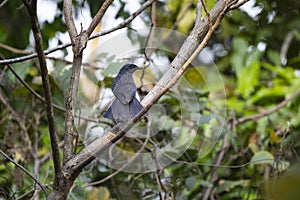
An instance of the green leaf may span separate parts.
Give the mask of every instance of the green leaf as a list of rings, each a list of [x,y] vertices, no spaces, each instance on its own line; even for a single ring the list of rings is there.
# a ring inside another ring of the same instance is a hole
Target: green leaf
[[[245,65],[244,60],[247,54],[248,48],[248,44],[245,39],[239,38],[238,37],[234,39],[233,44],[233,52],[234,50],[232,57],[231,55],[230,61],[235,71],[238,77],[241,71],[244,67]]]
[[[226,99],[226,105],[231,108],[235,110],[237,111],[235,112],[242,112],[244,111],[245,103],[244,101],[240,100],[235,97],[230,98]]]
[[[245,66],[248,66],[253,65],[253,62],[257,62],[261,59],[260,58],[262,55],[261,51],[260,51],[256,48],[254,48],[251,52],[246,55],[245,64]]]
[[[197,183],[197,178],[194,176],[190,177],[188,177],[185,181],[185,185],[188,190],[192,190],[195,186]]]
[[[273,165],[274,161],[274,157],[270,152],[266,151],[260,151],[256,153],[255,153],[251,159],[250,162],[252,164],[268,164]]]
[[[238,83],[237,92],[238,92],[245,98],[249,97],[250,95],[254,90],[258,83],[259,78],[260,66],[258,62],[253,62],[252,65],[249,66],[242,69],[240,74],[238,77]]]
[[[275,98],[286,96],[284,95],[289,91],[288,89],[290,88],[282,86],[276,86],[278,87],[270,88],[263,88],[261,89],[247,101],[247,105],[250,105],[261,101],[266,103],[267,102],[266,99],[270,99],[270,101],[274,101]]]
[[[271,50],[270,49],[267,53],[267,57],[271,60],[270,61],[277,65],[280,65],[281,63],[280,56],[278,52]]]
[[[280,78],[284,79],[287,83],[291,83],[292,81],[293,80],[298,78],[295,75],[295,70],[292,68],[287,66],[283,68],[283,67],[277,65],[277,66],[269,64],[270,63],[264,63],[263,61],[262,66],[270,71],[276,73]]]
[[[198,157],[199,162],[202,159],[200,158],[204,158],[212,149],[214,147],[212,142],[210,140],[206,139],[204,139],[200,149],[199,148]]]

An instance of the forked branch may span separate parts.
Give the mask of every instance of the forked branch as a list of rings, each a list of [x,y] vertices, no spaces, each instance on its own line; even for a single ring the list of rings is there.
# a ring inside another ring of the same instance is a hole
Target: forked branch
[[[150,109],[155,102],[175,84],[195,57],[204,47],[206,45],[212,34],[218,26],[225,14],[233,4],[237,2],[236,0],[229,0],[225,1],[218,1],[214,8],[210,12],[210,21],[207,16],[202,22],[196,25],[188,37],[175,58],[171,64],[169,69],[156,85],[143,100],[142,102],[144,109],[127,124],[121,131],[115,132],[116,129],[111,130],[103,137],[97,139],[89,145],[72,159],[67,162],[63,168],[63,174],[67,176],[72,176],[80,171],[95,158],[93,157],[103,150],[103,149],[108,148],[109,143],[114,143],[124,136],[129,129]],[[212,24],[212,27],[209,25]]]

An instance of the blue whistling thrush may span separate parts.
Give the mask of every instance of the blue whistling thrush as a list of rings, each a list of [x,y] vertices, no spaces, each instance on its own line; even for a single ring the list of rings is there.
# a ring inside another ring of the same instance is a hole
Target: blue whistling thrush
[[[133,72],[134,72],[140,68],[133,64],[125,64],[121,69],[118,74],[113,81],[112,86],[112,92],[116,98],[106,112],[105,111],[104,117],[112,120],[116,123],[122,123],[127,122],[140,112],[144,108],[140,103],[136,97],[136,86],[132,77]]]

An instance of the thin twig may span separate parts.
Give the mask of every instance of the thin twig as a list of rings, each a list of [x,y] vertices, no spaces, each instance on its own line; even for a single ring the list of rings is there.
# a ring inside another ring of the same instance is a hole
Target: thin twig
[[[164,185],[161,180],[160,176],[161,170],[157,170],[155,174],[155,178],[158,186],[160,199],[163,200],[168,198],[166,198],[167,194],[166,191],[167,191]]]
[[[83,61],[82,66],[91,68],[97,70],[103,70],[106,68],[103,66],[99,66],[94,62],[84,62]],[[69,61],[62,57],[58,57],[46,56],[46,58],[51,60],[64,62],[64,63],[72,65],[70,64],[74,64],[73,63],[72,61]]]
[[[258,114],[253,115],[244,117],[242,117],[236,120],[235,125],[236,126],[242,123],[244,123],[248,121],[260,119],[261,118],[269,115],[275,112],[286,105],[288,103],[293,99],[299,95],[300,93],[300,89],[299,89],[294,92],[294,93],[284,100],[274,107],[270,109],[265,111]]]
[[[47,191],[45,189],[39,181],[26,169],[21,165],[16,162],[11,158],[4,152],[0,149],[0,153],[7,159],[11,162],[16,166],[19,168],[25,173],[32,179],[36,182],[34,183],[37,183],[42,190],[46,196],[47,198],[48,194]]]
[[[210,17],[210,13],[207,8],[206,3],[205,5],[204,0],[200,0],[205,12],[207,16],[207,20],[208,18],[210,28],[212,28],[212,22]]]
[[[149,48],[146,47],[150,46],[150,47],[152,46],[151,44],[149,45],[150,42],[152,42],[152,37],[154,36],[153,31],[156,26],[157,28],[156,17],[156,3],[154,2],[151,7],[150,10],[150,14],[151,12],[150,16],[151,22],[150,31],[148,35],[147,36],[146,40],[144,54],[146,61],[149,61],[151,55],[154,50],[155,49]],[[144,70],[143,71],[144,73]]]
[[[5,4],[8,3],[9,0],[5,0],[0,4],[0,8],[4,7]]]
[[[127,188],[126,192],[124,194],[124,200],[127,200],[128,198],[129,197],[130,199],[131,200],[132,198],[133,197],[129,196],[129,193],[130,191],[134,191],[132,189],[133,184],[134,186],[135,181],[140,179],[144,174],[140,174],[138,175],[132,180],[130,184]]]
[[[40,120],[40,115],[37,111],[34,115],[34,120],[35,118],[33,125],[34,123],[33,127],[34,131],[33,132],[34,137],[34,141],[33,145],[30,146],[31,150],[31,153],[34,160],[34,167],[33,172],[34,170],[34,175],[38,180],[39,176],[40,160],[38,156],[38,152],[39,140],[38,128]],[[35,187],[37,186],[35,185],[34,187],[36,188],[33,194],[31,199],[37,199],[35,198],[39,195],[40,189]]]
[[[122,22],[116,26],[110,29],[106,30],[102,32],[97,33],[91,36],[89,39],[90,40],[109,34],[117,30],[127,27],[128,24],[130,23],[139,15],[152,4],[152,3],[157,0],[148,0],[135,12]],[[0,60],[0,65],[5,64],[11,64],[25,61],[29,60],[34,59],[37,57],[37,53],[34,53],[29,55],[20,57],[2,60]],[[67,43],[67,44],[60,45],[58,46],[44,51],[44,54],[47,55],[56,51],[64,49],[71,46],[71,43]]]
[[[238,2],[234,4],[229,7],[230,10],[234,10],[234,9],[238,8],[250,0],[244,0],[239,2]]]
[[[0,43],[0,48],[6,49],[7,50],[13,53],[20,54],[28,54],[32,53],[32,52],[25,50],[21,50],[10,46],[2,43]]]
[[[98,33],[95,34],[90,37],[90,39],[92,39],[108,34],[120,29],[127,27],[128,24],[130,23],[139,15],[155,1],[157,0],[148,0],[142,5],[141,6],[137,11],[133,13],[126,19],[118,25],[117,26],[105,31]]]
[[[161,35],[162,38],[159,38],[159,37],[156,32],[157,32],[157,23],[155,18],[155,14],[153,10],[157,8],[155,8],[155,4],[156,3],[152,4],[151,11],[151,28],[146,40],[145,45],[146,43],[145,48],[146,46],[144,53],[146,60],[147,61],[151,60],[151,56],[155,50],[156,48],[154,47],[158,47],[170,38],[170,37],[174,32],[174,30],[185,16],[189,9],[193,6],[193,2],[191,1],[191,2],[186,4],[184,9],[181,13],[181,15],[179,15],[174,23],[172,23],[172,25],[168,31],[167,34],[162,34]],[[163,33],[165,31],[158,28],[159,31]],[[179,49],[173,49],[175,52]],[[153,36],[157,36],[156,37],[154,40]],[[146,48],[149,47],[151,48]]]
[[[93,19],[88,28],[86,31],[88,36],[90,36],[98,24],[99,24],[103,17],[105,13],[108,8],[113,2],[113,0],[108,0],[104,1],[101,7],[98,11],[96,15],[93,18]]]

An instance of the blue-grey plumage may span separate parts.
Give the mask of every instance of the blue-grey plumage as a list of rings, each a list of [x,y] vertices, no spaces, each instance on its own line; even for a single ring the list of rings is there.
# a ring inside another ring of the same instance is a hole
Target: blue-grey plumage
[[[112,91],[116,98],[111,105],[107,111],[105,112],[104,117],[110,119],[114,120],[116,122],[125,122],[129,120],[139,113],[143,108],[143,107],[140,103],[136,98],[136,86],[132,77],[133,72],[140,68],[133,64],[127,64],[123,66],[114,80],[112,86]]]

